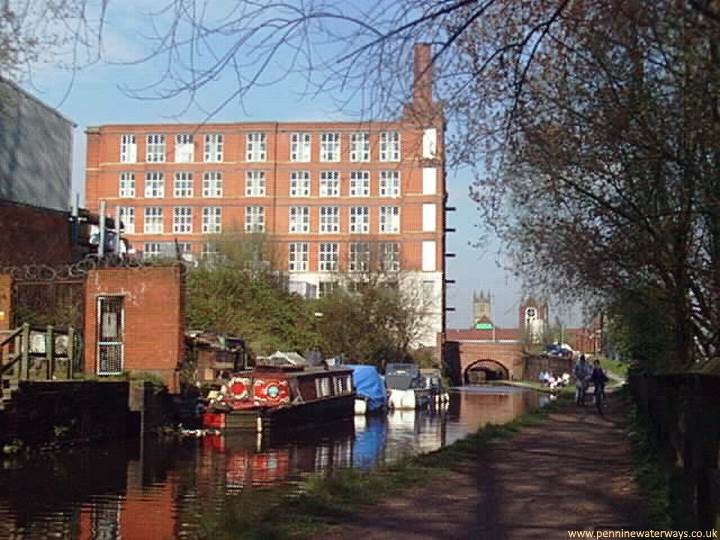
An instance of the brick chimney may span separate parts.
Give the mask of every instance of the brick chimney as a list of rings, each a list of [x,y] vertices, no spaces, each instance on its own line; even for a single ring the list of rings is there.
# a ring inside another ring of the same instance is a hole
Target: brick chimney
[[[432,73],[432,56],[431,45],[426,43],[417,43],[414,47],[414,71],[413,94],[413,105],[419,109],[432,103],[433,80]]]

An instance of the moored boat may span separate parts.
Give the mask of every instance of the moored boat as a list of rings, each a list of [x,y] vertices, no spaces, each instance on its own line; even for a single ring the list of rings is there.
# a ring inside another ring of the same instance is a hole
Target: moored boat
[[[385,384],[376,367],[372,365],[347,365],[343,366],[353,370],[353,382],[356,393],[355,404],[355,414],[361,415],[380,412],[386,409],[387,405],[387,392]]]
[[[277,427],[297,427],[353,417],[355,396],[351,369],[296,366],[258,366],[253,369],[237,373],[210,399],[207,409],[203,415],[204,428],[253,430],[258,432]]]
[[[425,380],[421,374],[417,365],[409,363],[389,363],[386,367],[385,382],[388,389],[389,396],[388,403],[389,407],[395,409],[420,409],[428,406],[430,402],[430,389],[426,387]]]

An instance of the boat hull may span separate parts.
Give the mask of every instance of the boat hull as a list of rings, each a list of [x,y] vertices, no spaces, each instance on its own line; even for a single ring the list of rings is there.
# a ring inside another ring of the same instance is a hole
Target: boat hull
[[[303,403],[272,407],[260,407],[242,410],[222,411],[208,411],[203,416],[203,427],[213,429],[232,429],[261,432],[266,430],[282,428],[300,428],[347,418],[351,418],[354,414],[355,395],[348,395],[328,397]]]

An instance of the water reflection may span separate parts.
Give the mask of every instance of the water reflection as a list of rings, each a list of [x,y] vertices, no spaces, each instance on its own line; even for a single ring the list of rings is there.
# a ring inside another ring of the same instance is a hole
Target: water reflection
[[[367,468],[396,460],[408,454],[432,451],[451,443],[489,422],[505,423],[525,411],[537,407],[543,397],[531,392],[471,387],[452,393],[449,408],[433,413],[396,410],[386,416],[357,417],[352,421],[289,434],[235,434],[207,436],[201,439],[128,441],[82,448],[60,454],[5,461],[0,484],[0,538],[158,539],[196,536],[204,516],[219,513],[226,497],[241,494],[251,499],[268,490],[291,492],[299,488],[299,481],[309,474],[350,467]]]

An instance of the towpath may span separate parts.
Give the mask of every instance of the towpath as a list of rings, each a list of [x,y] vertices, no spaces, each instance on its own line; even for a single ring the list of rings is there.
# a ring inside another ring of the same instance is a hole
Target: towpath
[[[629,441],[625,433],[623,405],[618,397],[611,395],[605,417],[600,417],[594,407],[578,408],[568,405],[549,415],[542,423],[525,428],[509,439],[495,443],[481,450],[476,461],[454,471],[444,477],[360,511],[349,522],[331,529],[325,538],[374,540],[397,539],[409,540],[432,539],[567,539],[569,530],[643,529],[639,498],[633,482]]]

